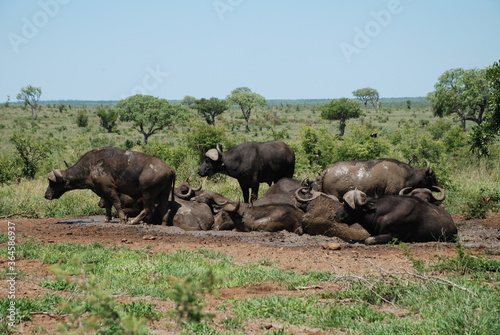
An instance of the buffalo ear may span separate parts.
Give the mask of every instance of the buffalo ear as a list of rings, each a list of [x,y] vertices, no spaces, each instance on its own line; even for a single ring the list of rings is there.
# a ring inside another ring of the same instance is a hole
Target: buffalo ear
[[[61,170],[57,169],[52,171],[51,171],[48,176],[49,181],[55,182],[59,182],[63,181],[63,176]]]
[[[220,158],[219,153],[217,149],[211,149],[206,152],[205,156],[214,161],[218,161]]]

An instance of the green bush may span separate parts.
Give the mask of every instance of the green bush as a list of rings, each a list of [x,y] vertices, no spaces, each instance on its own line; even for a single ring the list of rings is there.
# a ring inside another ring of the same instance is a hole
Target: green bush
[[[78,127],[87,127],[89,122],[89,118],[86,110],[84,109],[78,111],[76,117],[76,123]]]

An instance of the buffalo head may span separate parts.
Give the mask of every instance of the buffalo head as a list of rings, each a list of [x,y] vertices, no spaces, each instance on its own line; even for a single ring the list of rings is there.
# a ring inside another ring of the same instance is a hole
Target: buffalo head
[[[60,198],[64,193],[70,190],[66,184],[64,176],[64,171],[56,169],[50,172],[48,176],[49,184],[46,190],[45,197],[46,199],[51,200]]]
[[[216,149],[211,149],[206,152],[204,161],[199,168],[198,173],[201,177],[209,177],[223,170],[224,168],[223,157],[223,153],[219,145],[217,145]]]
[[[366,194],[358,190],[351,190],[344,195],[344,205],[338,209],[335,215],[335,220],[340,223],[346,223],[350,225],[357,222],[357,213],[361,210],[366,210],[366,206],[368,198]]]

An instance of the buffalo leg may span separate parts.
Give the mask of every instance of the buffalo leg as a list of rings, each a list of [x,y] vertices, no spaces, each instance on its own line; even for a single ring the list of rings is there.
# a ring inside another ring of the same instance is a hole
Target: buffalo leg
[[[252,203],[258,199],[258,195],[259,189],[260,184],[258,180],[254,180],[253,182],[252,180],[251,191],[251,201]]]
[[[104,222],[110,222],[112,219],[112,214],[111,210],[112,206],[111,202],[102,197],[101,196],[98,206],[101,208],[105,208],[105,218]]]
[[[382,235],[372,236],[371,236],[364,240],[366,245],[382,244],[386,244],[390,242],[395,238],[393,235],[389,234],[380,234]]]
[[[245,182],[245,184],[239,180],[238,181],[243,194],[243,200],[246,204],[247,203],[249,202],[249,187]]]
[[[149,219],[149,218],[153,212],[155,204],[154,198],[152,198],[149,196],[144,196],[143,199],[143,210],[139,213],[137,217],[133,218],[130,222],[130,224],[136,224],[140,223],[140,221],[145,219]]]
[[[119,218],[120,224],[124,224],[127,222],[127,218],[122,208],[121,201],[119,196],[117,192],[112,190],[112,191],[107,192],[107,197],[106,201],[114,206],[117,212],[117,214]],[[109,215],[111,218],[111,208],[109,208]],[[108,216],[108,208],[106,208],[106,212]]]

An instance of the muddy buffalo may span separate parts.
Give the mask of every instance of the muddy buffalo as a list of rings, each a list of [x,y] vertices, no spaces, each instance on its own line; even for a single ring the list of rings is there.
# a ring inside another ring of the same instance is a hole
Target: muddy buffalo
[[[373,198],[358,190],[348,191],[344,196],[344,204],[336,211],[335,218],[338,222],[350,224],[359,223],[371,236],[365,239],[365,244],[386,244],[394,239],[405,242],[452,241],[456,239],[457,228],[451,216],[441,207],[412,196],[388,195],[377,198]]]
[[[111,147],[105,147],[90,151],[83,155],[76,164],[65,170],[54,170],[47,175],[49,183],[44,197],[50,200],[60,198],[65,192],[77,189],[90,189],[100,197],[105,199],[106,206],[114,206],[119,217],[121,223],[126,223],[127,217],[123,210],[120,195],[124,194],[134,199],[141,199],[143,207],[140,213],[129,223],[136,224],[142,220],[149,221],[156,204],[162,218],[166,221],[168,209],[168,198],[170,194],[174,198],[173,189],[175,182],[175,171],[158,158],[142,153]],[[107,212],[111,212],[111,208],[107,208]]]
[[[326,168],[316,181],[316,187],[319,191],[337,196],[339,199],[346,193],[351,190],[357,189],[370,196],[376,197],[388,194],[397,194],[403,189],[407,187],[418,188],[427,188],[431,189],[434,186],[440,186],[433,171],[428,162],[426,168],[416,168],[394,159],[381,158],[383,159],[348,161],[344,161],[338,162]]]
[[[271,141],[269,142],[246,142],[236,146],[224,152],[218,145],[216,149],[211,149],[207,151],[205,160],[199,168],[198,172],[200,176],[211,176],[217,173],[222,173],[237,179],[242,191],[244,202],[248,203],[250,199],[249,192],[251,188],[251,201],[258,199],[259,184],[265,182],[269,184],[275,183],[282,178],[292,178],[295,167],[295,156],[294,152],[288,145],[281,141]]]

